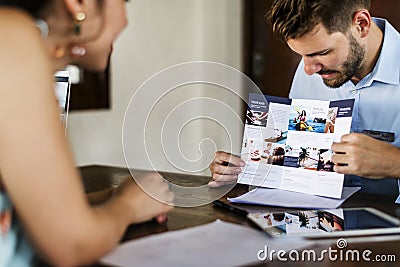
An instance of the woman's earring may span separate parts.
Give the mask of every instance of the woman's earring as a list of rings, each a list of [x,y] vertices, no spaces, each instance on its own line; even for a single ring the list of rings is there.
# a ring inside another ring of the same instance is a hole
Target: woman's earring
[[[78,12],[75,17],[73,30],[76,39],[74,43],[72,44],[71,49],[71,53],[72,57],[79,58],[85,56],[86,52],[85,48],[82,44],[80,39],[81,31],[82,31],[81,26],[82,22],[86,19],[86,14],[83,12]]]

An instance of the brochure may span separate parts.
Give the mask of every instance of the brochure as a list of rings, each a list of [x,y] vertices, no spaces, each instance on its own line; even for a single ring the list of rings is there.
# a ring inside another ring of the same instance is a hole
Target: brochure
[[[241,156],[246,163],[243,171],[238,178],[239,183],[286,190],[315,195],[337,198],[341,198],[343,186],[344,176],[333,171],[334,164],[331,160],[332,152],[330,148],[333,142],[339,141],[342,135],[350,132],[354,100],[325,101],[300,99],[290,99],[250,93],[249,104],[247,109]]]

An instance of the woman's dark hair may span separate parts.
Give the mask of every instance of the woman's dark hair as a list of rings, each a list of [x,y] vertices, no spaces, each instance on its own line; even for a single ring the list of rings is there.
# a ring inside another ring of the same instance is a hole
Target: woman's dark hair
[[[274,212],[273,214],[274,220],[280,222],[284,220],[285,218],[285,213],[281,212]]]
[[[6,6],[18,8],[23,10],[35,17],[38,17],[39,12],[52,0],[0,0],[0,6]]]

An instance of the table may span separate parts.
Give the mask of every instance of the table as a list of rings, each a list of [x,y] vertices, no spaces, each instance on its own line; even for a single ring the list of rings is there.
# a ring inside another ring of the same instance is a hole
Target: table
[[[170,212],[168,221],[164,224],[160,225],[155,222],[149,222],[130,226],[121,241],[131,240],[137,238],[168,231],[182,229],[211,222],[217,219],[249,226],[254,227],[247,219],[229,211],[208,204],[199,207],[183,208],[176,207]],[[115,186],[131,173],[125,168],[93,165],[91,166],[80,167],[86,192],[92,192],[106,189]],[[400,261],[400,236],[388,236],[381,240],[372,242],[369,240],[360,240],[359,242],[349,243],[348,249],[356,249],[362,251],[368,249],[373,251],[373,255],[380,255],[388,258],[394,256],[397,262],[384,262],[385,266],[397,266]],[[400,218],[400,205],[394,204],[395,196],[364,194],[366,193],[356,193],[341,206],[344,207],[374,207],[391,215]],[[330,261],[326,259],[322,262],[270,262],[260,264],[256,266],[282,266],[299,265],[304,266],[308,265],[329,266],[363,266],[371,264],[377,266],[376,262],[372,263],[349,261]],[[196,186],[208,183],[209,177],[180,174],[165,172],[160,172],[167,180],[176,184],[190,186]],[[238,184],[225,196],[221,199],[226,202],[226,197],[234,197],[247,192],[248,186]],[[259,206],[243,205],[236,204],[238,206],[259,211],[274,211],[281,210],[284,208],[276,208]],[[329,243],[323,242],[313,246],[312,249],[319,251],[328,247]],[[330,245],[337,241],[332,239]]]

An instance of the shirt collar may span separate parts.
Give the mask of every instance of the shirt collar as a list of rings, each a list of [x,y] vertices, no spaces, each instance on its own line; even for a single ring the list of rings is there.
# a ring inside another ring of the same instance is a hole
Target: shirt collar
[[[373,81],[377,81],[390,84],[399,85],[400,83],[400,62],[395,55],[399,55],[398,45],[400,42],[400,34],[396,30],[387,20],[378,18],[373,18],[374,21],[384,34],[383,42],[380,54],[377,62],[373,70],[369,75],[365,77],[365,81],[364,86],[367,86],[371,85]]]

